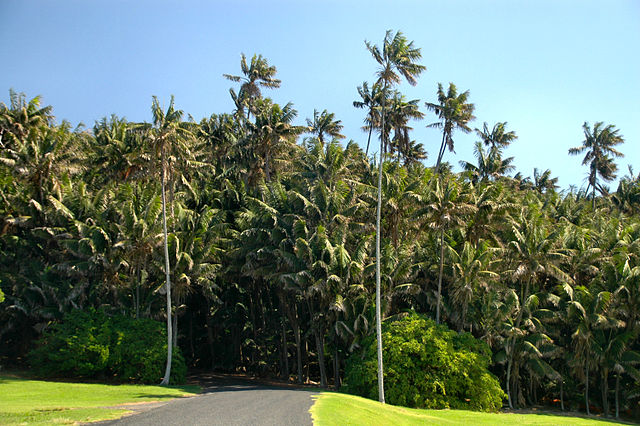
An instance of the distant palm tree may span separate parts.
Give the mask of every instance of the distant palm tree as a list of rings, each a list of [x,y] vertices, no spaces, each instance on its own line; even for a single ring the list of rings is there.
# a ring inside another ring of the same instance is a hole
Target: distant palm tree
[[[489,146],[492,148],[497,147],[502,149],[507,147],[518,138],[514,131],[506,131],[507,122],[497,122],[490,131],[486,122],[484,122],[482,131],[476,127],[475,131],[482,140],[485,146]]]
[[[586,121],[583,125],[585,139],[580,147],[569,148],[569,155],[576,155],[586,152],[581,165],[589,165],[588,183],[587,192],[591,187],[592,195],[592,205],[595,210],[595,193],[596,189],[602,193],[603,189],[602,185],[598,184],[598,176],[603,180],[609,182],[616,178],[617,167],[612,157],[621,157],[625,156],[613,147],[624,142],[623,136],[619,135],[619,130],[612,125],[606,125],[602,122],[596,122],[592,129]]]
[[[346,137],[339,132],[343,129],[343,126],[341,120],[335,120],[335,113],[329,113],[326,109],[321,112],[314,109],[313,119],[307,119],[306,122],[310,129],[311,133],[316,134],[320,142],[324,144],[324,134],[328,135],[336,139],[343,139]]]
[[[416,77],[427,68],[415,62],[422,56],[419,48],[413,47],[413,42],[409,42],[399,30],[394,36],[392,31],[388,30],[383,41],[382,49],[365,40],[366,47],[380,66],[377,73],[378,77],[377,84],[382,86],[382,99],[381,130],[379,157],[377,209],[376,226],[376,312],[378,356],[378,379],[379,401],[384,403],[383,367],[382,362],[382,342],[380,300],[380,243],[382,191],[382,164],[384,160],[383,151],[385,140],[384,111],[385,107],[384,102],[387,90],[390,86],[400,83],[403,76],[412,86],[417,83]]]
[[[362,129],[368,132],[367,146],[365,151],[365,155],[368,155],[371,137],[373,129],[380,126],[380,112],[379,107],[382,103],[381,97],[382,93],[381,87],[377,84],[374,84],[370,90],[367,82],[363,82],[363,85],[357,88],[358,92],[362,99],[361,101],[353,101],[354,107],[364,109],[365,107],[368,111],[365,121],[366,125]]]
[[[273,88],[280,88],[281,80],[275,78],[277,70],[275,66],[269,66],[267,60],[260,55],[254,54],[249,65],[247,65],[246,55],[241,54],[241,69],[243,76],[223,74],[224,77],[235,82],[243,82],[237,95],[231,88],[230,92],[241,111],[244,107],[248,107],[247,120],[253,110],[254,99],[261,98],[260,87]]]
[[[447,93],[445,93],[442,84],[438,82],[438,104],[427,102],[425,104],[428,109],[435,112],[440,121],[428,125],[427,127],[442,129],[442,140],[434,172],[438,173],[440,166],[446,147],[453,153],[454,147],[453,133],[456,128],[468,134],[472,129],[467,124],[476,118],[473,114],[475,107],[473,103],[468,103],[469,91],[458,94],[456,86],[450,82]]]

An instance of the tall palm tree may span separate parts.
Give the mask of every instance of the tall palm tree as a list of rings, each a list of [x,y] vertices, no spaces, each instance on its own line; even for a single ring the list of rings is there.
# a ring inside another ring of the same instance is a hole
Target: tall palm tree
[[[482,131],[476,127],[475,131],[482,141],[484,145],[492,148],[497,147],[503,149],[507,147],[518,138],[514,131],[506,131],[507,122],[497,122],[490,131],[486,122],[484,122]]]
[[[275,78],[277,70],[275,66],[269,66],[267,60],[260,55],[254,55],[251,59],[250,65],[247,65],[247,59],[243,52],[241,55],[241,66],[242,76],[226,74],[222,75],[233,82],[243,82],[237,95],[230,88],[231,96],[237,101],[241,114],[244,107],[248,108],[247,120],[253,110],[253,106],[255,99],[261,98],[261,94],[260,87],[271,88],[280,88],[281,80]]]
[[[367,147],[366,145],[365,155],[368,155],[371,137],[373,129],[380,126],[380,112],[379,108],[382,103],[381,97],[382,95],[382,91],[379,84],[374,84],[370,90],[367,82],[363,82],[362,86],[358,86],[357,90],[362,100],[360,101],[353,101],[353,105],[354,107],[368,110],[367,115],[365,118],[365,126],[362,127],[363,131],[368,131]]]
[[[503,159],[501,151],[497,146],[490,148],[488,152],[484,150],[482,142],[476,142],[474,151],[477,161],[477,165],[464,161],[459,162],[465,171],[471,173],[474,183],[478,181],[485,181],[497,178],[505,174],[514,169],[512,163],[515,157],[510,157]]]
[[[454,225],[461,226],[464,222],[464,217],[476,210],[475,205],[465,202],[461,189],[457,183],[451,179],[447,179],[444,183],[439,180],[435,181],[435,187],[431,193],[431,199],[426,206],[416,212],[416,216],[421,217],[426,217],[426,222],[429,227],[439,232],[440,247],[438,277],[438,284],[436,306],[436,323],[440,324],[440,313],[442,286],[443,272],[445,249],[445,231],[450,227]]]
[[[161,176],[162,213],[164,245],[167,308],[167,325],[168,353],[165,374],[161,384],[168,385],[171,369],[173,342],[171,307],[171,277],[168,247],[168,239],[166,209],[167,204],[166,187],[173,188],[172,180],[176,163],[182,159],[187,159],[192,155],[188,143],[194,136],[182,120],[183,114],[182,110],[175,109],[173,95],[165,113],[160,105],[158,100],[154,95],[152,105],[153,124],[148,130],[148,136],[152,152],[155,157],[153,161],[160,161],[151,167],[159,167]]]
[[[440,121],[428,125],[427,127],[442,129],[442,140],[437,159],[435,169],[435,173],[439,172],[440,166],[446,147],[452,152],[454,151],[454,146],[453,133],[457,128],[465,133],[471,132],[471,128],[467,124],[476,118],[473,114],[475,107],[473,103],[468,103],[469,91],[458,94],[457,86],[450,82],[447,93],[445,93],[442,84],[438,82],[437,98],[438,96],[438,103],[425,102],[427,108],[436,114]]]
[[[295,144],[296,137],[306,129],[303,127],[291,124],[297,115],[297,111],[293,108],[293,104],[289,103],[282,107],[267,98],[258,101],[256,104],[256,122],[249,127],[253,130],[254,140],[254,151],[258,158],[258,166],[261,170],[267,182],[271,181],[272,172],[277,170],[278,161],[279,161],[278,155],[284,152]]]
[[[409,42],[399,30],[394,36],[392,30],[388,30],[383,41],[382,49],[365,40],[366,48],[380,66],[377,72],[378,79],[376,84],[382,85],[382,99],[381,130],[378,172],[378,181],[376,227],[376,318],[378,365],[378,381],[379,401],[385,403],[384,394],[382,352],[382,343],[380,297],[380,231],[382,196],[382,164],[384,160],[383,154],[385,129],[384,120],[384,100],[388,88],[401,82],[403,77],[411,85],[418,84],[416,79],[427,67],[416,63],[422,56],[419,48],[413,47],[413,41]]]
[[[389,143],[389,147],[385,147],[385,151],[389,151],[397,155],[398,161],[402,156],[406,160],[411,148],[411,139],[408,133],[413,129],[409,125],[409,121],[422,119],[424,115],[418,108],[418,99],[407,101],[403,95],[396,91],[390,99],[388,111],[389,133],[392,129],[394,133],[393,139]]]
[[[589,165],[588,182],[587,192],[591,187],[592,195],[592,206],[595,210],[595,191],[603,192],[602,184],[598,184],[598,177],[606,182],[610,182],[616,177],[617,167],[612,157],[619,158],[625,156],[614,148],[614,146],[623,143],[624,139],[614,125],[606,125],[602,122],[596,122],[592,129],[586,121],[583,126],[585,139],[582,143],[582,146],[571,148],[568,151],[570,155],[577,155],[586,152],[581,165]]]
[[[310,129],[311,133],[316,134],[320,142],[324,144],[324,134],[328,135],[336,139],[343,139],[346,137],[339,132],[343,129],[343,126],[341,120],[335,120],[335,113],[329,113],[326,109],[321,112],[314,109],[313,119],[307,119],[306,122]]]

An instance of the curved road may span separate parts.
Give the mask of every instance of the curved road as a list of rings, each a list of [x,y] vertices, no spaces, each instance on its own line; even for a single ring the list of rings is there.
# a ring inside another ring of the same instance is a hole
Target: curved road
[[[154,404],[153,408],[113,421],[103,422],[99,424],[112,425],[152,426],[165,425],[313,425],[309,410],[313,403],[311,396],[319,392],[313,390],[265,385],[234,379],[216,378],[202,384],[204,392],[194,397],[172,400],[165,403]]]

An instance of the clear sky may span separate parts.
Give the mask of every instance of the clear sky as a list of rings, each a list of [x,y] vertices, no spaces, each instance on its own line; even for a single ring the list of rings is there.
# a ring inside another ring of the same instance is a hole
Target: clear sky
[[[434,102],[438,82],[453,82],[461,91],[468,90],[476,108],[474,128],[504,120],[520,137],[507,151],[524,176],[532,175],[534,167],[550,169],[564,187],[585,185],[586,168],[580,166],[581,158],[568,156],[567,149],[582,144],[582,123],[600,121],[617,126],[627,142],[619,148],[626,156],[618,161],[620,175],[627,174],[627,164],[635,165],[636,174],[640,169],[640,1],[539,0],[437,1],[304,1],[196,1],[0,0],[0,101],[8,103],[10,87],[31,97],[42,95],[44,104],[53,105],[56,118],[92,126],[96,120],[114,113],[131,121],[151,121],[151,97],[156,94],[165,105],[173,93],[178,107],[198,120],[213,113],[232,112],[233,106],[227,90],[238,85],[223,78],[222,73],[240,74],[240,53],[264,55],[277,68],[282,88],[262,92],[280,103],[293,102],[299,112],[298,125],[316,109],[333,111],[345,126],[343,134],[366,146],[366,134],[359,130],[365,113],[351,106],[358,97],[356,89],[364,81],[373,82],[376,64],[364,47],[364,39],[380,45],[387,29],[400,30],[422,50],[422,64],[428,67],[415,88],[405,84],[398,88],[410,99]],[[424,121],[414,123],[413,138],[425,145],[433,164],[440,141],[439,132],[424,127],[436,119],[429,113]],[[459,160],[472,161],[475,135],[456,134],[456,155],[446,153],[445,159],[457,165]]]

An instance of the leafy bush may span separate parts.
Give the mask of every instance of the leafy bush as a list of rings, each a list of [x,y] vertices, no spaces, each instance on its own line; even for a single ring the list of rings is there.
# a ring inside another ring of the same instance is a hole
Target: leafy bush
[[[407,317],[383,324],[383,346],[385,398],[390,404],[421,408],[442,408],[469,409],[483,411],[496,411],[501,408],[505,395],[495,377],[487,370],[491,352],[487,345],[467,333],[459,334],[420,315],[412,314]],[[377,352],[375,336],[370,336],[363,343],[364,355],[354,354],[347,361],[345,379],[347,392],[378,400],[377,375]]]
[[[29,360],[36,373],[45,376],[81,377],[85,378],[108,377],[116,380],[146,383],[158,383],[163,375],[167,352],[166,331],[162,323],[148,319],[136,319],[120,316],[108,316],[104,312],[91,309],[86,311],[76,310],[66,315],[61,323],[56,324],[43,334],[35,349],[29,355]],[[176,348],[172,358],[171,383],[183,383],[186,375],[186,365],[182,356]]]

